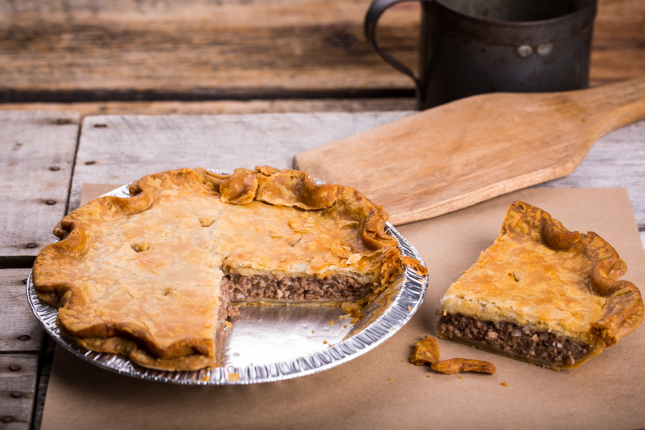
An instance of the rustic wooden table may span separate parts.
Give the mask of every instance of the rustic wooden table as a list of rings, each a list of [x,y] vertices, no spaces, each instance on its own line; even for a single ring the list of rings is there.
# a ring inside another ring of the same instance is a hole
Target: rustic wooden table
[[[401,112],[284,114],[192,116],[88,116],[79,124],[79,113],[26,111],[22,112],[0,112],[0,180],[4,186],[0,191],[3,208],[0,223],[3,233],[0,237],[0,310],[3,320],[0,331],[0,428],[15,429],[39,428],[53,353],[53,343],[43,332],[28,306],[25,291],[25,280],[36,255],[43,246],[53,241],[52,229],[65,213],[79,206],[82,183],[126,184],[145,174],[166,169],[201,165],[221,169],[268,164],[281,168],[291,167],[292,157],[298,152],[340,139],[413,113],[409,111]],[[645,120],[611,133],[596,143],[579,169],[569,176],[540,185],[550,187],[611,187],[627,189],[644,245],[645,241],[645,188],[641,186],[645,173]]]
[[[369,47],[362,34],[362,20],[370,0],[231,0],[219,1],[121,0],[114,2],[88,2],[84,0],[0,0],[0,167],[0,232],[0,375],[0,429],[39,428],[54,347],[28,309],[24,281],[39,249],[54,239],[51,230],[64,215],[79,205],[82,183],[127,183],[147,173],[171,168],[202,165],[227,169],[263,163],[287,168],[296,153],[408,115],[414,106],[412,81],[383,62]],[[627,187],[642,238],[645,244],[645,188],[639,185],[645,177],[645,121],[611,133],[597,143],[579,169],[569,176],[543,185],[553,187]],[[645,3],[641,0],[600,0],[592,51],[591,82],[593,86],[645,75]],[[419,13],[418,4],[408,1],[387,12],[380,25],[384,48],[416,69]],[[120,114],[150,114],[159,116],[124,116]],[[177,113],[196,116],[162,116]],[[201,116],[194,114],[243,114]]]

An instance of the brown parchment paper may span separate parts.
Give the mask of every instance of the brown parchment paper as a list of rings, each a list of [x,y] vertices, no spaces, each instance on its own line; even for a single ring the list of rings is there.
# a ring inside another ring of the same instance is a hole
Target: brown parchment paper
[[[82,183],[82,191],[81,195],[80,206],[87,204],[91,200],[102,195],[106,194],[111,191],[123,185],[102,184]]]
[[[645,257],[626,192],[622,189],[565,189],[537,188],[508,194],[458,212],[400,227],[400,231],[417,247],[430,269],[430,285],[424,304],[404,328],[384,344],[350,362],[320,373],[286,381],[247,386],[215,387],[185,387],[139,380],[110,373],[74,357],[61,348],[57,348],[46,398],[42,430],[75,428],[92,429],[305,429],[332,428],[336,429],[429,428],[449,429],[480,428],[510,429],[525,428],[542,429],[645,428],[645,327],[575,370],[559,372],[498,356],[445,340],[439,339],[442,358],[464,357],[492,361],[497,367],[496,375],[468,374],[445,376],[431,372],[428,367],[411,365],[408,360],[412,343],[427,334],[435,334],[435,311],[444,292],[497,236],[509,204],[517,198],[544,209],[570,229],[596,232],[614,246],[630,267],[624,278],[645,290]]]

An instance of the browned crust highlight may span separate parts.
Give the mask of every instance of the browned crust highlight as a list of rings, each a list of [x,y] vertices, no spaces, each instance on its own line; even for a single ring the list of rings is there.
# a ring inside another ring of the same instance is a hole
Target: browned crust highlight
[[[350,187],[329,184],[319,185],[305,173],[297,170],[280,170],[267,166],[262,166],[251,170],[243,168],[236,169],[232,175],[223,175],[214,173],[202,168],[194,169],[211,188],[219,192],[224,202],[235,204],[247,204],[254,200],[278,206],[294,207],[305,210],[320,210],[326,215],[349,224],[358,223],[359,235],[367,249],[379,249],[396,246],[396,240],[385,231],[388,215],[381,206],[377,206],[361,193]],[[137,189],[130,187],[136,194]]]
[[[510,207],[508,212],[514,211],[522,214],[522,218],[528,223],[536,223],[540,233],[540,237],[544,244],[552,249],[572,251],[585,256],[592,262],[596,262],[592,271],[589,275],[590,293],[607,299],[601,319],[591,325],[591,333],[595,336],[597,341],[595,346],[599,353],[605,348],[615,344],[621,338],[634,332],[642,323],[644,311],[643,301],[639,290],[631,281],[617,280],[627,272],[627,265],[612,246],[594,232],[588,232],[584,234],[567,230],[558,220],[552,218],[550,214],[536,207],[520,201],[516,201]]]

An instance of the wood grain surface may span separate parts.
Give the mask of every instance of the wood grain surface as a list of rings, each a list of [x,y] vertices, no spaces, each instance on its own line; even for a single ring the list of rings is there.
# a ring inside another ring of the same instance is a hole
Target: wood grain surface
[[[54,342],[45,332],[33,313],[27,302],[25,281],[30,271],[26,269],[0,269],[0,313],[2,320],[0,327],[0,360],[0,379],[0,417],[11,417],[11,422],[5,423],[0,421],[0,429],[39,429],[41,420],[47,386],[53,360]],[[12,371],[8,366],[18,365],[21,369]]]
[[[327,182],[345,184],[360,190],[387,209],[392,223],[396,225],[426,219],[464,208],[496,196],[569,174],[578,166],[597,139],[614,129],[645,118],[645,78],[584,90],[558,93],[526,94],[495,93],[471,97],[437,107],[343,140],[298,154],[295,158],[295,166]]]
[[[252,168],[257,165],[267,164],[280,168],[290,168],[295,154],[369,129],[406,116],[412,112],[391,112],[383,113],[362,113],[276,114],[192,116],[91,116],[84,118],[70,198],[70,210],[79,206],[83,183],[127,184],[147,174],[166,170],[187,167],[203,167],[230,170],[240,167]]]
[[[3,233],[0,237],[0,267],[31,267],[34,258],[43,246],[53,241],[52,230],[65,213],[79,127],[80,115],[75,112],[6,111],[0,113],[0,181],[0,199],[3,208],[0,212],[0,229]]]
[[[50,336],[46,336],[46,342],[42,351],[41,350],[39,365],[39,371],[37,383],[37,388],[33,414],[33,430],[39,430],[41,426],[44,407],[54,356],[55,349],[57,344]]]
[[[65,111],[73,110],[80,113],[82,117],[93,115],[170,115],[174,114],[189,115],[218,114],[296,113],[333,112],[362,112],[416,110],[416,102],[414,98],[394,98],[351,99],[263,100],[239,101],[224,100],[216,101],[196,101],[190,102],[172,101],[90,102],[68,103],[14,103],[0,104],[0,110],[32,110]]]
[[[85,0],[0,0],[0,102],[45,101],[152,100],[199,100],[229,98],[251,99],[289,97],[380,97],[413,95],[411,80],[382,61],[368,45],[363,35],[363,17],[371,0],[190,0],[179,2],[168,0],[120,0],[109,2]],[[592,52],[591,83],[596,85],[645,75],[645,3],[641,0],[600,0]],[[390,9],[381,20],[379,32],[383,47],[395,57],[415,69],[418,55],[419,4],[407,2]]]
[[[0,419],[8,422],[0,421],[0,429],[27,429],[31,428],[36,392],[36,385],[38,378],[38,362],[40,353],[43,348],[45,333],[29,307],[26,296],[26,286],[24,282],[29,274],[29,270],[21,269],[5,269],[0,271],[0,298],[2,321],[0,325]],[[11,365],[21,368],[12,370]]]
[[[0,352],[5,353],[10,352],[19,353],[28,352],[37,353],[42,349],[44,336],[43,328],[33,314],[27,301],[26,290],[26,280],[29,274],[29,270],[21,269],[6,269],[0,271],[0,302],[2,306],[2,324],[0,324]]]
[[[228,98],[277,98],[281,95],[306,98],[373,95],[375,90],[384,95],[413,95],[410,81],[386,64],[372,51],[362,36],[362,20],[368,4],[367,0],[277,0],[229,0],[225,1],[191,0],[180,2],[165,0],[152,1],[122,0],[107,2],[53,0],[16,2],[4,0],[0,3],[0,74],[3,78],[1,93],[5,101],[169,100]],[[393,23],[382,31],[389,40],[410,40],[399,52],[411,62],[416,58],[416,29],[410,26],[410,12],[416,20],[418,13],[414,8],[390,12],[388,19]]]
[[[33,354],[0,354],[0,421],[0,428],[10,430],[26,430],[31,428],[38,368],[38,356]]]

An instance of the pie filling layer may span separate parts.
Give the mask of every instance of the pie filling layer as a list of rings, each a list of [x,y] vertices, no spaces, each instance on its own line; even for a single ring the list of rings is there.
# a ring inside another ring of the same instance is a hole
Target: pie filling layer
[[[357,299],[364,298],[371,290],[371,284],[364,284],[350,276],[342,275],[331,275],[320,279],[315,276],[299,277],[285,277],[279,278],[273,275],[264,275],[244,276],[237,274],[225,275],[222,281],[222,287],[228,289],[231,300],[242,300],[265,299],[303,301],[333,299]]]
[[[553,332],[537,331],[509,322],[498,322],[484,321],[460,314],[447,314],[441,316],[438,322],[438,331],[440,336],[483,347],[539,364],[562,365],[573,365],[580,359],[588,354],[593,348],[587,344]]]

